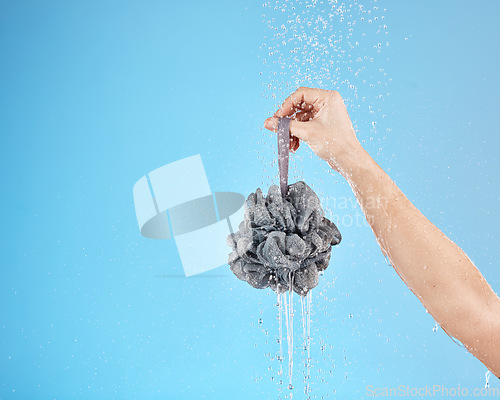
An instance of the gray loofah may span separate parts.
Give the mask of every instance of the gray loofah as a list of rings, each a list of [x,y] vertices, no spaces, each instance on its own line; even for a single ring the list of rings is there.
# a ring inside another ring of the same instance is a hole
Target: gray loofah
[[[306,183],[300,181],[288,186],[288,194],[284,199],[278,186],[274,185],[269,188],[267,197],[263,196],[261,189],[249,195],[245,203],[245,214],[244,221],[240,223],[238,232],[228,235],[227,242],[232,249],[228,262],[232,271],[238,278],[247,282],[253,287],[262,289],[270,286],[274,291],[281,292],[289,289],[291,279],[294,291],[303,296],[318,284],[319,272],[325,270],[328,266],[332,246],[341,242],[341,235],[335,224],[325,218],[319,199],[315,193]]]

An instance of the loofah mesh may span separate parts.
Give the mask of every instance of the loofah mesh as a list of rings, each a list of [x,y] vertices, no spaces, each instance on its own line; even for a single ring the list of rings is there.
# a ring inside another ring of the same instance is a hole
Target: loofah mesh
[[[341,235],[335,224],[325,218],[319,199],[315,193],[306,183],[300,181],[288,186],[288,194],[284,199],[278,186],[274,185],[269,188],[267,197],[263,196],[261,189],[249,195],[245,203],[245,214],[244,221],[240,223],[238,231],[229,235],[227,241],[232,250],[229,256],[228,262],[233,273],[240,279],[259,289],[270,287],[275,291],[282,292],[290,288],[290,279],[294,291],[303,296],[318,284],[319,278],[318,273],[328,267],[332,246],[341,242]]]

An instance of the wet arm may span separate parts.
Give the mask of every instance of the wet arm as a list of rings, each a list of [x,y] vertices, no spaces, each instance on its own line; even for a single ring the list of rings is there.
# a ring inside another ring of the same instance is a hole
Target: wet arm
[[[500,300],[482,275],[463,251],[426,218],[406,197],[390,178],[363,149],[359,149],[343,159],[341,169],[336,162],[329,161],[330,165],[341,173],[348,181],[372,229],[383,252],[387,256],[397,273],[435,319],[448,334],[458,339],[496,375],[500,377]]]

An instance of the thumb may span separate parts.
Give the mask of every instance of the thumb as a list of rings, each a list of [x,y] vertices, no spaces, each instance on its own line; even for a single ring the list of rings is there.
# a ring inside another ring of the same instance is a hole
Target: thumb
[[[308,130],[305,125],[309,122],[302,122],[292,119],[289,127],[291,135],[296,137],[306,142],[307,142],[309,137]],[[278,117],[271,117],[265,120],[264,127],[276,133],[278,124]]]

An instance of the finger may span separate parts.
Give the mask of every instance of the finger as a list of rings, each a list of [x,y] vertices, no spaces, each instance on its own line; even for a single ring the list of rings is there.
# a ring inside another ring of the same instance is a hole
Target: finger
[[[300,140],[296,137],[292,135],[290,138],[290,151],[294,152],[299,148],[300,144]]]
[[[269,130],[275,132],[277,132],[277,128],[278,118],[274,117],[270,117],[266,119],[264,123],[264,127]]]
[[[300,111],[296,113],[294,117],[295,119],[302,122],[306,122],[312,120],[314,117],[313,112],[305,111]]]
[[[289,117],[293,115],[296,111],[309,111],[313,110],[315,105],[318,101],[321,94],[321,90],[305,87],[301,87],[293,93],[284,101],[282,105],[276,112],[273,116],[280,117]]]
[[[302,122],[292,119],[290,122],[290,131],[291,135],[296,137],[307,142],[309,134],[308,133],[308,129],[306,129],[306,125],[309,122]],[[267,119],[264,124],[264,127],[269,130],[275,132],[277,131],[278,119],[277,117],[271,117]]]

